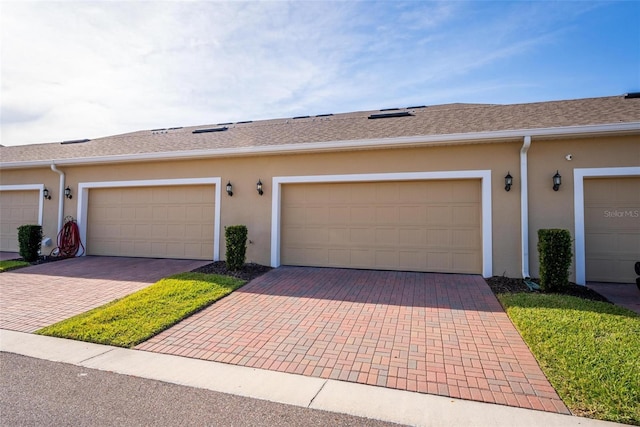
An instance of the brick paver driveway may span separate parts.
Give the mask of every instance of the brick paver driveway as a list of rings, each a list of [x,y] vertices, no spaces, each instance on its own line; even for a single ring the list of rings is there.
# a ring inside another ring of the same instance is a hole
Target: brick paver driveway
[[[208,263],[204,261],[86,256],[33,266],[0,274],[0,328],[24,332],[31,332],[101,305],[134,292],[172,274],[191,270]]]
[[[279,371],[509,405],[565,413],[569,412],[541,371],[536,361],[483,279],[479,276],[291,267],[281,267],[262,276],[229,296],[137,347],[139,349]]]

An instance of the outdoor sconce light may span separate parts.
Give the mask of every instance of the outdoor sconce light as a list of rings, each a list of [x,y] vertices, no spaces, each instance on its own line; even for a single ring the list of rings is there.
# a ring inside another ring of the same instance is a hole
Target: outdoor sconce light
[[[561,176],[559,173],[559,171],[557,171],[555,175],[553,177],[553,189],[554,191],[558,191],[561,184]]]
[[[226,186],[226,190],[227,194],[231,197],[233,196],[232,185],[229,180]]]
[[[46,188],[44,188],[43,191],[43,195],[44,199],[51,200],[51,196],[49,190]]]
[[[505,191],[509,192],[513,183],[513,178],[510,174],[510,172],[508,172],[508,173],[505,177]]]
[[[257,187],[257,191],[260,196],[264,195],[263,194],[263,189],[262,187],[263,185],[260,179],[259,180],[256,185]]]
[[[73,196],[72,196],[70,187],[68,186],[67,186],[64,191],[65,198],[72,199]]]

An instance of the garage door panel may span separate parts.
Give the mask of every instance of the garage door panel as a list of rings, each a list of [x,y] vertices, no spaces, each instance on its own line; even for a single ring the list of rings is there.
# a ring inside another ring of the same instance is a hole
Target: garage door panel
[[[328,249],[328,261],[329,265],[336,266],[349,266],[350,262],[349,250],[345,249]],[[318,265],[322,266],[323,264],[320,262]]]
[[[420,228],[406,228],[404,227],[399,229],[399,239],[403,247],[404,246],[422,246],[426,245],[428,241],[427,234],[427,230]]]
[[[396,228],[379,228],[375,230],[375,241],[376,245],[388,245],[397,246],[399,243],[399,230]]]
[[[0,192],[0,251],[18,252],[19,248],[17,233],[17,228],[22,225],[33,224],[38,224],[39,217],[40,193],[38,190],[13,190]]]
[[[424,222],[424,218],[427,216],[427,211],[426,207],[422,206],[417,206],[398,206],[398,219],[400,223],[407,225],[414,225],[421,224]]]
[[[87,252],[92,255],[132,256],[143,257],[198,259],[213,259],[214,215],[214,186],[207,185],[189,186],[145,187],[97,189],[89,190],[89,202],[87,236]]]
[[[458,272],[481,273],[481,251],[480,180],[465,180],[460,182],[436,181],[369,183],[294,184],[283,186],[281,226],[281,258],[283,264],[402,270]],[[324,244],[318,237],[318,229],[327,230],[327,240]],[[456,199],[454,190],[472,200]],[[314,223],[298,221],[303,216],[307,219],[313,215]],[[465,252],[455,259],[452,251],[461,249]],[[317,207],[322,206],[324,210],[320,212]],[[301,201],[303,193],[305,201]],[[433,195],[435,200],[429,199]]]
[[[586,277],[587,281],[596,281],[630,283],[635,281],[634,263],[640,260],[640,178],[636,177],[610,178],[586,179],[584,183],[585,245]]]
[[[345,223],[370,224],[375,224],[376,215],[374,210],[373,210],[368,206],[359,206],[355,207],[350,207],[350,215],[349,219]]]

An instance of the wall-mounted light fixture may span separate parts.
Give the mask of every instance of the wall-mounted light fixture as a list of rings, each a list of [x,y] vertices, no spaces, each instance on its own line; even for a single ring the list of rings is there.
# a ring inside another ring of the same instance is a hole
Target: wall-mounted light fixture
[[[261,196],[263,195],[263,185],[260,179],[259,180],[256,185],[258,194]]]
[[[508,172],[508,173],[505,177],[505,191],[509,192],[513,183],[513,178],[510,174],[510,172]]]
[[[226,190],[227,194],[231,197],[233,196],[232,185],[229,180],[226,186]]]
[[[44,199],[51,200],[51,195],[48,189],[46,188],[44,188],[43,191],[43,195]]]
[[[559,171],[557,171],[555,175],[553,177],[553,189],[554,191],[558,191],[561,184],[561,176],[559,173]]]
[[[64,191],[65,198],[72,199],[73,196],[72,196],[70,187],[68,186],[67,186]]]

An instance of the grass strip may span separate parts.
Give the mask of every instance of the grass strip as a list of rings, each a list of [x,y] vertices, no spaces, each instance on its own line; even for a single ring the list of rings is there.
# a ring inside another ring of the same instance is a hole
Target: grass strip
[[[0,272],[3,272],[20,268],[28,266],[30,266],[30,263],[24,261],[8,260],[4,260],[0,261]]]
[[[147,340],[192,314],[208,306],[243,285],[244,281],[232,277],[199,273],[181,273],[161,280],[150,286],[127,296],[37,331],[38,334],[72,339],[129,348]]]
[[[604,420],[636,425],[640,425],[640,316],[626,309],[602,302],[590,301],[565,295],[520,293],[516,294],[502,294],[498,296],[506,311],[535,356],[547,377],[565,403],[574,414]]]

